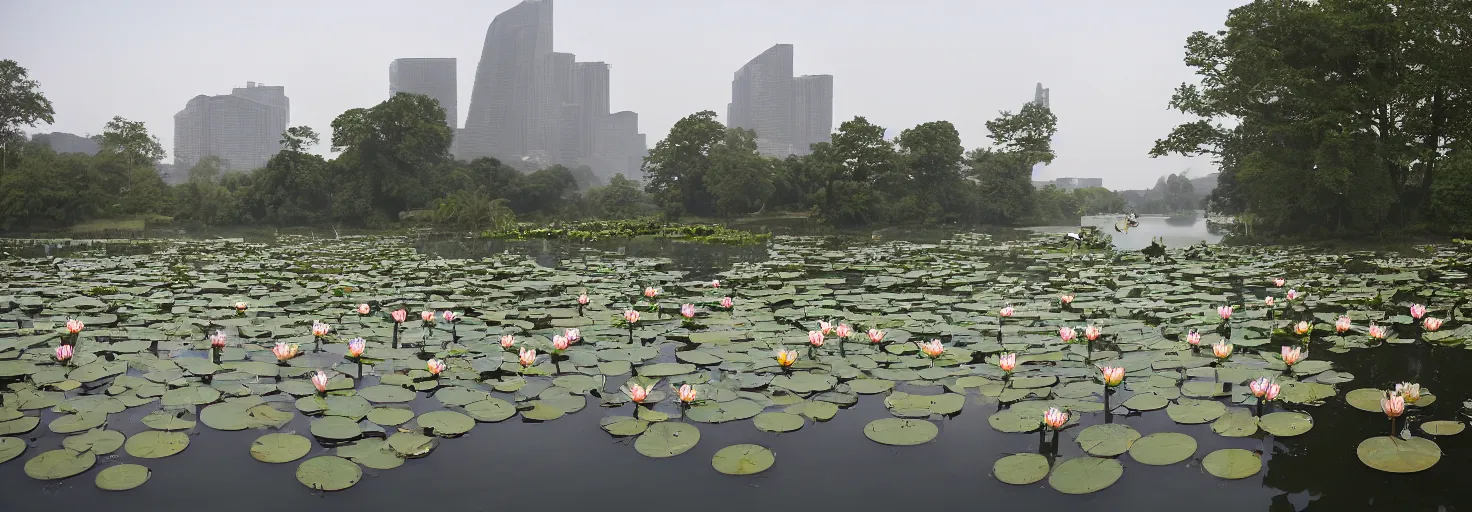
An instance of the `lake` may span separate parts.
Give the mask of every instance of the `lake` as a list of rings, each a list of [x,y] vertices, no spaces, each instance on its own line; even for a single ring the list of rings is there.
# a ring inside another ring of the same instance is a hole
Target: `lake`
[[[453,510],[643,510],[668,507],[742,511],[757,508],[859,510],[977,507],[1000,509],[1087,507],[1105,510],[1457,510],[1470,434],[1452,432],[1466,420],[1469,323],[1462,312],[1468,255],[1456,246],[1406,254],[1323,254],[1295,248],[1219,247],[1188,260],[1180,249],[1210,234],[1147,216],[1117,245],[1166,236],[1172,260],[1145,261],[1138,253],[1068,253],[1052,234],[1019,239],[960,233],[929,242],[780,236],[758,246],[716,247],[655,240],[597,244],[489,241],[463,237],[284,237],[271,242],[158,240],[0,262],[0,382],[8,386],[0,412],[0,510],[123,508],[127,510],[396,509],[433,505]],[[1424,395],[1401,416],[1394,441],[1372,395],[1399,382],[1420,382]],[[147,467],[147,481],[129,491],[102,491],[97,475],[124,463]],[[753,475],[727,475],[712,466],[722,448],[750,444],[766,449],[725,469],[770,467]],[[1148,450],[1136,435],[1188,435],[1196,449],[1162,466],[1172,449]],[[1260,417],[1246,383],[1259,376],[1273,378],[1284,390]],[[53,360],[69,317],[85,321],[70,366]],[[1041,413],[1048,406],[1070,413],[1056,445],[1040,442]],[[830,333],[811,350],[808,335],[823,319],[858,329],[845,344]],[[1060,341],[1059,327],[1100,326],[1102,339],[1088,344]],[[1124,383],[1105,399],[1096,366],[1124,367]],[[505,335],[542,355],[525,367],[498,342]],[[1432,333],[1406,315],[1412,302],[1447,322]],[[366,377],[344,353],[351,337],[366,338]],[[582,331],[556,363],[544,355],[567,327]],[[631,404],[621,387],[660,381],[644,405]],[[421,325],[420,310],[460,312],[457,324]],[[1306,346],[1310,357],[1288,371],[1278,347]],[[228,332],[220,364],[212,364],[206,332]],[[279,365],[271,349],[275,343],[298,343],[303,353]],[[682,408],[670,385],[689,383],[698,391],[696,403]],[[1208,344],[1234,342],[1234,354],[1215,368]],[[318,368],[331,378],[327,395],[318,398],[307,378]],[[785,370],[771,357],[778,346],[798,351],[798,363]],[[1003,351],[1021,355],[1010,378],[996,363]],[[389,311],[403,307],[410,317],[396,337]],[[325,493],[304,484],[350,482],[350,488]],[[630,306],[643,312],[631,329],[618,320]],[[944,352],[927,358],[917,343],[934,339]],[[334,326],[320,341],[309,330],[318,319]],[[1291,328],[1300,319],[1312,327],[1307,344]],[[681,322],[681,303],[697,305],[693,323]],[[430,357],[448,364],[439,376],[424,370]],[[1362,442],[1377,439],[1381,454],[1356,452]],[[1193,327],[1203,335],[1201,350],[1184,341]],[[1371,324],[1390,330],[1385,341],[1366,335]],[[881,345],[862,334],[870,326],[886,332]],[[1238,306],[1225,328],[1216,307]],[[1353,325],[1342,334],[1332,325],[1342,313]],[[585,290],[591,301],[580,311],[573,299]],[[716,304],[728,294],[736,300],[730,312]]]

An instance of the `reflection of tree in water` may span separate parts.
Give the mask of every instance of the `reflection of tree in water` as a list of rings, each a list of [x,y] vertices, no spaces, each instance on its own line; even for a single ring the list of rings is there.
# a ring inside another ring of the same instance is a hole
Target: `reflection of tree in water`
[[[1440,368],[1469,368],[1472,357],[1465,349],[1414,345],[1390,345],[1336,354],[1321,349],[1314,354],[1334,361],[1336,371],[1353,373],[1355,380],[1337,385],[1338,396],[1317,407],[1284,406],[1275,403],[1275,410],[1299,410],[1313,416],[1314,428],[1305,434],[1289,438],[1277,438],[1266,444],[1264,485],[1285,493],[1274,499],[1269,511],[1329,511],[1376,510],[1389,511],[1458,510],[1465,501],[1453,496],[1466,495],[1461,489],[1467,485],[1459,479],[1469,461],[1465,455],[1472,446],[1472,436],[1431,437],[1420,430],[1419,425],[1430,420],[1461,420],[1461,401],[1469,391],[1465,378],[1435,375]],[[1443,454],[1436,466],[1422,472],[1403,475],[1386,473],[1367,467],[1358,458],[1355,447],[1366,438],[1386,435],[1387,424],[1383,414],[1361,411],[1347,405],[1343,397],[1350,390],[1367,387],[1387,389],[1402,381],[1415,381],[1421,371],[1440,387],[1430,390],[1439,397],[1422,411],[1409,407],[1402,421],[1409,421],[1414,435],[1431,439],[1441,447]]]

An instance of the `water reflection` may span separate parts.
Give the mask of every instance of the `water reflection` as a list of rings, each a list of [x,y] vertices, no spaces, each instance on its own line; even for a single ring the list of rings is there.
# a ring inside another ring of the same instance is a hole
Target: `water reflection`
[[[1116,249],[1132,251],[1143,249],[1151,245],[1153,238],[1161,237],[1166,247],[1177,247],[1193,245],[1203,242],[1210,244],[1218,243],[1224,238],[1222,234],[1212,233],[1208,226],[1205,215],[1198,215],[1191,217],[1173,217],[1158,215],[1147,215],[1138,217],[1139,226],[1132,228],[1127,232],[1116,232],[1114,226],[1124,217],[1117,215],[1083,216],[1079,225],[1095,227],[1112,238]],[[1036,232],[1051,233],[1063,233],[1077,230],[1079,226],[1049,226],[1032,228]]]

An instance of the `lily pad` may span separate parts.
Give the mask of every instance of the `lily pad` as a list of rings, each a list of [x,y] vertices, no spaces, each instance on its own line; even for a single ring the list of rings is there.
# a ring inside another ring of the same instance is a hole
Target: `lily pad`
[[[384,407],[378,407],[369,412],[367,416],[368,421],[383,426],[396,426],[407,422],[415,417],[415,413],[411,410],[407,409]]]
[[[516,408],[508,402],[497,398],[490,398],[479,401],[469,404],[464,407],[465,413],[480,422],[498,422],[508,419],[516,414]]]
[[[1363,388],[1352,390],[1345,394],[1345,399],[1348,404],[1358,409],[1369,412],[1382,413],[1380,402],[1381,399],[1385,398],[1385,391],[1371,388]]]
[[[864,433],[869,439],[882,444],[894,446],[908,446],[922,444],[932,440],[939,434],[939,429],[934,423],[925,420],[896,418],[885,418],[872,421],[865,426]]]
[[[1222,479],[1242,479],[1256,474],[1262,469],[1262,458],[1254,452],[1243,449],[1221,449],[1209,453],[1202,461],[1203,468],[1209,473]]]
[[[1310,415],[1302,413],[1285,411],[1272,413],[1262,416],[1258,422],[1261,429],[1277,437],[1290,437],[1302,434],[1310,430],[1313,426],[1313,420]]]
[[[700,438],[700,432],[695,426],[684,423],[660,422],[649,426],[646,431],[636,439],[634,445],[636,450],[643,455],[654,458],[661,458],[670,457],[684,453],[695,446]]]
[[[760,404],[748,399],[738,399],[728,402],[713,402],[690,408],[686,412],[686,417],[692,421],[704,423],[721,423],[752,418],[762,412],[763,408]]]
[[[770,432],[789,432],[798,430],[804,426],[805,420],[800,415],[783,412],[764,412],[753,417],[753,422],[759,430]]]
[[[1436,443],[1424,438],[1413,437],[1408,440],[1387,436],[1368,438],[1359,444],[1356,451],[1360,460],[1371,468],[1391,473],[1413,473],[1428,469],[1437,463],[1441,457],[1442,452]]]
[[[168,431],[179,430],[187,430],[193,428],[197,422],[192,413],[184,410],[176,410],[160,409],[152,412],[141,419],[142,423],[152,429]]]
[[[419,426],[430,430],[435,435],[442,437],[451,437],[458,436],[470,431],[475,425],[475,420],[471,417],[458,412],[441,410],[421,414],[416,421]]]
[[[296,475],[299,482],[313,490],[326,491],[336,491],[346,489],[356,484],[362,478],[362,469],[356,464],[346,459],[338,457],[325,455],[312,458],[304,462],[297,468]]]
[[[125,441],[125,436],[120,432],[111,430],[95,429],[82,434],[74,435],[63,439],[63,447],[76,451],[91,451],[98,455],[107,455],[122,447]],[[12,438],[0,438],[1,439],[14,439]]]
[[[58,449],[45,452],[27,461],[24,468],[27,475],[34,479],[41,480],[55,480],[67,478],[85,472],[95,464],[97,457],[93,452],[79,452],[67,449]]]
[[[1086,428],[1078,433],[1076,440],[1085,452],[1096,457],[1113,457],[1124,453],[1129,450],[1131,444],[1142,436],[1136,430],[1127,425],[1121,424],[1098,424]]]
[[[310,440],[302,436],[284,433],[270,433],[255,440],[250,447],[250,455],[258,461],[269,463],[284,463],[297,460],[309,453],[312,445]]]
[[[1139,411],[1149,411],[1161,409],[1166,407],[1170,404],[1167,399],[1156,394],[1152,393],[1139,393],[1124,401],[1121,405],[1132,410]]]
[[[400,456],[407,458],[418,458],[429,454],[438,444],[436,438],[428,436],[415,432],[399,432],[390,436],[387,440],[387,446]]]
[[[1015,409],[1009,408],[992,414],[988,418],[989,425],[1000,432],[1009,433],[1022,433],[1035,431],[1041,427],[1041,416],[1030,410]]]
[[[39,424],[40,420],[40,416],[23,416],[9,421],[0,421],[0,435],[8,435],[23,434],[34,430]]]
[[[1188,459],[1196,452],[1198,444],[1196,440],[1190,436],[1185,434],[1172,432],[1164,432],[1147,435],[1135,441],[1129,448],[1129,453],[1132,459],[1143,464],[1160,466],[1174,464]]]
[[[997,479],[1005,483],[1015,485],[1028,485],[1040,481],[1048,475],[1050,468],[1048,460],[1045,456],[1033,453],[1020,453],[1000,458],[994,463],[993,474]]]
[[[600,419],[600,424],[601,428],[610,434],[616,436],[624,437],[638,435],[644,433],[650,424],[648,421],[628,416],[608,416]]]
[[[852,392],[860,394],[876,394],[886,392],[894,388],[895,383],[893,381],[881,379],[858,379],[847,382]]]
[[[1123,467],[1117,460],[1105,458],[1079,457],[1062,462],[1054,470],[1048,479],[1049,485],[1060,492],[1067,494],[1087,494],[1107,488],[1114,483],[1122,476]]]
[[[133,464],[121,464],[101,470],[95,477],[95,483],[99,489],[110,491],[124,491],[138,487],[147,482],[151,477],[151,470],[144,466]]]
[[[772,451],[762,446],[751,444],[739,444],[723,448],[715,453],[712,460],[712,466],[719,472],[729,475],[747,475],[759,473],[768,469],[774,464],[775,458]]]
[[[1255,434],[1258,430],[1258,418],[1249,410],[1245,408],[1232,408],[1213,422],[1211,427],[1214,432],[1225,437],[1245,437]]]
[[[382,385],[375,385],[359,390],[358,395],[371,402],[376,403],[403,403],[411,401],[415,398],[415,391],[396,386]]]
[[[1460,433],[1466,428],[1466,424],[1459,421],[1452,421],[1441,420],[1437,421],[1432,421],[1421,424],[1421,428],[1425,433],[1438,436],[1448,436]]]
[[[0,437],[0,465],[19,456],[28,448],[26,441],[22,439],[14,437]],[[66,448],[76,451],[86,451],[84,450],[77,450],[69,446]],[[121,447],[121,438],[117,444]],[[76,438],[81,436],[72,436]],[[118,434],[120,438],[122,434]]]
[[[68,414],[60,416],[54,419],[48,424],[48,428],[53,432],[60,434],[70,434],[84,431],[100,427],[107,421],[107,415],[103,413],[91,412],[92,413],[74,414]]]
[[[1221,402],[1181,398],[1178,403],[1167,406],[1167,415],[1175,422],[1185,424],[1200,424],[1213,421],[1226,413],[1226,407]]]
[[[183,451],[190,443],[189,435],[181,432],[153,431],[143,431],[128,438],[124,446],[125,452],[132,456],[147,459],[168,457]]]
[[[312,421],[310,428],[312,434],[319,438],[335,441],[343,441],[355,439],[362,436],[362,431],[357,422],[347,418],[335,416],[326,416]]]

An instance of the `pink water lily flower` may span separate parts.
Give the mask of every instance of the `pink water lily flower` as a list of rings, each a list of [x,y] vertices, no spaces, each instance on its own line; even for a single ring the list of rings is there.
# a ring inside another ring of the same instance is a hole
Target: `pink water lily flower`
[[[1061,303],[1066,306],[1071,304],[1074,300],[1076,296],[1069,294],[1062,294],[1060,298]]]
[[[446,364],[438,359],[431,359],[427,361],[426,366],[427,370],[433,375],[438,375],[446,369]]]
[[[273,353],[279,361],[285,361],[294,357],[299,353],[299,346],[295,343],[290,344],[283,342],[277,342],[274,346],[272,350]]]
[[[1311,332],[1312,328],[1311,324],[1305,321],[1299,321],[1294,325],[1293,330],[1296,334],[1301,336],[1306,335]]]
[[[833,325],[829,321],[823,320],[819,322],[819,331],[825,336],[832,333]]]
[[[317,337],[327,336],[331,329],[329,324],[318,321],[314,321],[311,328],[311,333]]]
[[[696,310],[694,305],[686,303],[682,305],[680,309],[680,313],[684,318],[689,319],[693,319],[696,314]]]
[[[1104,384],[1108,387],[1116,387],[1123,381],[1125,373],[1124,368],[1120,367],[1100,367],[1101,374]]]
[[[1015,310],[1013,306],[1009,305],[1004,307],[999,310],[999,316],[1004,318],[1011,317],[1015,314]]]
[[[362,303],[357,306],[356,310],[357,314],[362,315],[366,315],[370,313],[371,309],[370,304]]]
[[[587,305],[590,301],[589,296],[584,293],[579,295],[576,300],[579,305]]]
[[[403,309],[399,309],[390,313],[390,316],[393,321],[397,323],[402,323],[406,321],[407,317],[407,311]]]
[[[1192,328],[1188,333],[1186,339],[1187,343],[1193,346],[1198,346],[1201,342],[1201,335],[1196,329]]]
[[[68,319],[65,323],[66,328],[70,334],[77,334],[81,332],[85,327],[83,322],[79,320],[73,319]]]
[[[836,328],[835,331],[836,336],[840,338],[845,339],[849,337],[852,333],[852,329],[849,325],[840,323]]]
[[[625,321],[629,324],[633,324],[638,322],[640,317],[640,312],[633,310],[626,310],[623,316]]]
[[[660,289],[653,287],[646,287],[643,292],[644,296],[651,299],[657,297],[660,293]]]
[[[637,404],[642,403],[648,396],[650,389],[642,386],[636,383],[630,382],[625,393],[629,397],[631,401]]]
[[[1303,350],[1299,347],[1292,347],[1284,346],[1281,350],[1281,356],[1285,364],[1290,367],[1307,358],[1307,351]]]
[[[65,362],[71,359],[74,354],[74,348],[70,345],[63,344],[58,346],[55,350],[55,356],[57,361],[61,362]]]
[[[1061,411],[1055,407],[1049,409],[1044,413],[1043,420],[1044,424],[1055,431],[1060,429],[1068,422],[1069,414]]]
[[[247,302],[239,301],[234,304],[235,309],[239,312],[245,311],[248,307]]]
[[[225,332],[216,330],[209,338],[212,348],[221,349],[226,346],[227,338]]]
[[[507,334],[500,337],[500,345],[504,348],[508,349],[515,345],[515,340],[513,335]]]
[[[446,310],[441,313],[441,317],[444,321],[449,322],[453,322],[457,321],[461,317],[455,312]]]
[[[434,323],[435,319],[435,315],[433,311],[422,311],[420,314],[422,321],[426,323]]]
[[[1443,320],[1433,317],[1425,317],[1422,322],[1423,328],[1429,331],[1438,331],[1444,322]]]
[[[935,359],[944,353],[945,349],[940,340],[934,339],[928,342],[924,342],[920,343],[920,350],[928,356]]]
[[[361,338],[354,338],[348,342],[348,354],[355,358],[361,357],[365,351],[366,347],[366,341]]]
[[[1070,327],[1065,326],[1059,328],[1059,335],[1061,340],[1066,343],[1074,340],[1077,336],[1076,330]]]
[[[1347,316],[1340,315],[1335,322],[1335,329],[1337,333],[1343,333],[1349,331],[1352,327],[1352,320]]]
[[[1102,332],[1097,326],[1091,324],[1086,327],[1084,331],[1084,335],[1087,340],[1092,341],[1097,340],[1101,336]]]
[[[328,381],[328,375],[324,372],[318,369],[311,378],[311,381],[313,385],[319,393],[326,392]]]
[[[1225,305],[1217,308],[1218,316],[1224,321],[1229,320],[1233,313],[1233,307],[1229,305]]]
[[[519,350],[519,362],[521,366],[528,367],[535,363],[536,353],[534,349],[524,347]]]
[[[1405,402],[1412,404],[1418,401],[1421,396],[1421,386],[1418,384],[1405,382],[1399,383],[1395,386],[1394,393],[1404,398]]]
[[[1401,416],[1404,412],[1406,403],[1404,398],[1400,395],[1393,393],[1387,392],[1385,398],[1381,399],[1381,407],[1386,416],[1392,419]]]
[[[814,347],[820,347],[824,344],[825,338],[821,331],[809,331],[808,336],[809,343]]]
[[[1367,329],[1368,334],[1372,339],[1383,340],[1388,336],[1388,329],[1377,324],[1373,323]]]
[[[734,302],[731,297],[727,296],[722,298],[720,302],[721,307],[725,309],[730,309],[734,306]]]
[[[1223,360],[1227,358],[1232,354],[1234,347],[1232,344],[1224,341],[1220,341],[1212,345],[1213,355],[1219,359]]]
[[[574,343],[580,341],[581,339],[580,329],[576,328],[569,328],[564,330],[564,335],[569,341]]]
[[[1274,279],[1273,282],[1274,286],[1281,288],[1286,284],[1286,280],[1280,277]]]
[[[1299,298],[1300,294],[1297,290],[1293,289],[1289,289],[1285,294],[1285,298],[1290,301],[1295,300]]]
[[[569,347],[570,343],[566,337],[562,335],[555,335],[552,340],[552,344],[554,348],[559,351],[565,350]]]
[[[886,333],[885,331],[873,328],[871,328],[866,333],[871,341],[871,343],[877,344],[883,341],[885,337]]]
[[[1280,385],[1265,377],[1261,377],[1250,382],[1249,387],[1254,396],[1268,401],[1272,401],[1277,397],[1281,390]]]
[[[798,352],[794,350],[779,349],[776,354],[776,358],[778,365],[785,368],[792,366],[796,361],[798,357]]]
[[[711,287],[714,288],[719,288],[720,286],[720,281],[718,280],[712,280],[711,283]]]
[[[1412,304],[1409,309],[1410,314],[1414,319],[1419,320],[1427,313],[1427,309],[1424,305],[1418,304]]]
[[[680,401],[687,404],[692,402],[697,398],[697,390],[688,384],[683,384],[678,390],[678,396]]]
[[[1006,353],[999,356],[998,367],[1002,370],[1010,374],[1015,370],[1017,354],[1015,353]]]
[[[1271,296],[1269,296],[1264,299],[1264,303],[1267,307],[1271,307],[1275,306],[1275,298]]]

